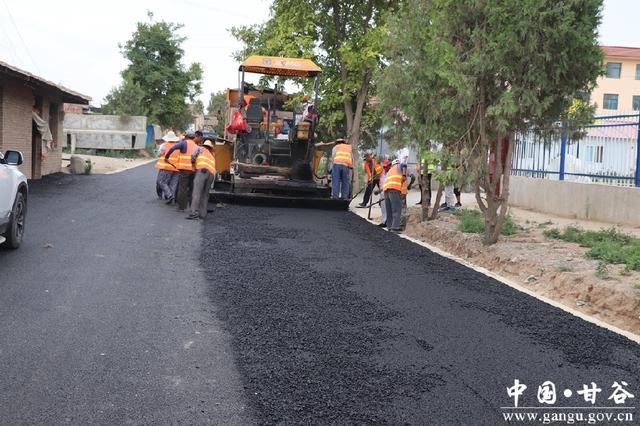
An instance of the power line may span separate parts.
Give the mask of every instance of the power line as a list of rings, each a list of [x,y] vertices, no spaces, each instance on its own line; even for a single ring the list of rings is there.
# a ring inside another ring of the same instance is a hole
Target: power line
[[[8,13],[8,15],[26,51],[28,55],[39,74],[41,74],[41,71],[28,48],[28,47],[23,38],[14,20],[10,10],[5,0],[2,0],[5,7]]]
[[[7,41],[8,45],[11,50],[11,52],[8,51],[7,53],[12,53],[12,56],[11,56],[13,60],[15,65],[20,65],[21,61],[13,44],[12,40],[9,36],[5,29],[5,25],[0,25],[0,29],[2,32]]]

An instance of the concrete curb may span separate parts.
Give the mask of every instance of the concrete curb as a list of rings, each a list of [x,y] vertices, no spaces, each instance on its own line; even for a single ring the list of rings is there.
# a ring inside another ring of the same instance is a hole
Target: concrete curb
[[[422,241],[407,236],[403,234],[398,234],[398,236],[426,248],[435,253],[455,261],[461,264],[496,280],[508,286],[548,304],[593,324],[606,329],[623,336],[636,343],[640,344],[640,336],[606,323],[592,316],[585,314],[546,297],[538,294],[524,287],[519,284],[492,272],[485,268],[471,263],[464,259]],[[351,213],[356,215],[368,222],[374,224],[374,222],[350,210]]]

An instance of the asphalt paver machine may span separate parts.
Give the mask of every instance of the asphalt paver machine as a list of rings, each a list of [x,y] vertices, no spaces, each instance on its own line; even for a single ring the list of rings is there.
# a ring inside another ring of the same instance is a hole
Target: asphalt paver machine
[[[215,149],[218,174],[212,190],[212,196],[219,200],[238,201],[261,201],[290,204],[301,204],[326,208],[347,209],[349,201],[331,199],[330,177],[328,173],[331,157],[331,150],[335,142],[320,142],[316,140],[316,132],[320,118],[318,112],[318,92],[321,69],[313,61],[305,59],[258,56],[251,56],[239,66],[239,88],[227,90],[227,108],[224,138],[219,138]],[[286,94],[283,86],[276,82],[291,78],[300,79],[312,79],[314,92],[312,101]],[[228,129],[240,113],[244,122],[241,130]],[[262,76],[258,85],[251,84],[245,79],[249,73]],[[276,80],[272,87],[268,82]]]

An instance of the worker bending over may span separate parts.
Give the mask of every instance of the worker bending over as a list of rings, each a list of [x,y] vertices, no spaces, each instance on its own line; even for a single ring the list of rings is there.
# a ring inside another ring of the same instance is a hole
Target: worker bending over
[[[383,170],[381,165],[377,162],[374,156],[370,150],[365,153],[364,164],[364,169],[367,175],[368,180],[363,199],[362,203],[357,206],[363,208],[368,205],[370,198],[376,186],[380,189],[380,178],[382,174]]]
[[[332,167],[331,171],[332,181],[332,199],[349,199],[350,195],[349,172],[353,165],[351,145],[347,143],[344,139],[338,139],[332,151]]]
[[[168,204],[172,202],[176,194],[178,179],[178,171],[176,167],[178,160],[178,152],[174,152],[172,156],[166,161],[165,156],[166,152],[174,146],[179,139],[172,130],[164,135],[162,139],[164,142],[160,147],[159,156],[155,166],[158,170],[158,175],[156,184],[158,191],[158,196],[163,199],[168,200]]]
[[[179,150],[178,164],[176,165],[179,172],[177,195],[178,211],[184,211],[190,199],[194,177],[194,169],[191,161],[191,157],[197,146],[201,144],[202,140],[202,132],[197,131],[194,133],[187,133],[186,138],[173,146],[165,155],[165,160],[169,160],[169,158],[174,151]]]
[[[197,146],[191,157],[191,160],[195,170],[195,175],[193,183],[193,188],[191,200],[190,213],[186,219],[205,219],[208,211],[207,209],[209,196],[209,192],[215,176],[215,168],[214,143],[210,140],[206,140],[202,146]]]

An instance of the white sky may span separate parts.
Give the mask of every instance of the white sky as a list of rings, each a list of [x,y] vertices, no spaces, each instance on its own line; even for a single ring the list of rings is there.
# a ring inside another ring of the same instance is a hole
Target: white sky
[[[159,0],[153,1],[127,0],[0,0],[0,60],[11,64],[90,96],[94,105],[100,105],[110,89],[120,84],[120,71],[127,67],[117,45],[129,39],[137,22],[147,20],[147,10],[152,10],[155,18],[185,24],[180,33],[188,38],[184,45],[184,63],[200,62],[204,69],[203,94],[201,98],[206,106],[210,92],[237,86],[237,63],[230,55],[242,46],[227,31],[231,26],[264,22],[268,17],[270,0],[237,0],[231,1],[209,0]],[[602,44],[640,47],[640,33],[637,29],[637,19],[640,14],[640,0],[605,0],[603,23],[600,31]]]

